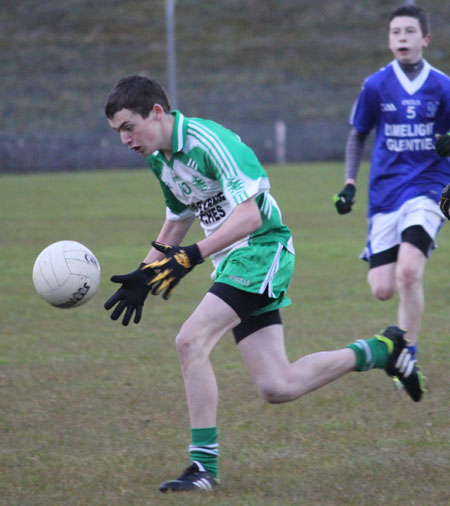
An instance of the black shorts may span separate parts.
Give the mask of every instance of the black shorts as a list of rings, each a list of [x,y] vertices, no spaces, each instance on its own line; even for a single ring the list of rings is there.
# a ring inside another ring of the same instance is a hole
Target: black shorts
[[[257,294],[244,291],[224,283],[215,282],[208,291],[214,294],[230,306],[237,314],[242,321],[233,329],[233,333],[236,343],[238,343],[251,334],[261,329],[271,325],[282,323],[279,309],[253,316],[251,314],[255,311],[264,307],[272,303],[275,299],[269,297],[265,294]]]
[[[421,225],[414,225],[407,228],[401,233],[401,241],[410,243],[416,247],[428,258],[430,255],[434,246],[434,241],[432,239]],[[387,264],[396,262],[398,256],[399,244],[391,248],[372,255],[369,260],[370,268],[378,267]]]

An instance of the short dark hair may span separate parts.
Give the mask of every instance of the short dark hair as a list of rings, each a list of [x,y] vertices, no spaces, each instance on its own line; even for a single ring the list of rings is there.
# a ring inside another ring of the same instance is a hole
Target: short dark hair
[[[136,113],[140,114],[143,118],[147,118],[156,103],[162,106],[165,112],[170,112],[170,103],[167,94],[161,85],[155,80],[142,75],[134,74],[122,78],[115,84],[109,93],[107,99],[105,106],[105,113],[108,119],[112,119],[117,111],[124,109],[128,109]]]
[[[399,7],[394,10],[390,15],[389,20],[389,24],[395,17],[409,17],[416,18],[419,22],[423,37],[430,34],[430,23],[429,18],[426,12],[422,9],[414,5],[408,4]]]

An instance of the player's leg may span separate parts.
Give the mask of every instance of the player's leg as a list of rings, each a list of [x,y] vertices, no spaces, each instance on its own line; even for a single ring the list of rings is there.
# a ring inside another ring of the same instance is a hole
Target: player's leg
[[[398,325],[407,330],[406,337],[412,346],[416,346],[424,309],[424,301],[423,278],[426,262],[426,258],[422,251],[410,243],[405,242],[400,245],[397,265],[395,274],[397,287],[399,296],[398,315]]]
[[[254,311],[274,302],[281,307],[290,303],[283,298],[294,266],[293,255],[281,245],[274,243],[269,245],[243,248],[238,248],[228,255],[216,270],[215,282],[198,307],[182,327],[176,341],[184,379],[192,431],[192,442],[190,453],[192,464],[180,478],[163,483],[160,487],[160,491],[175,490],[193,490],[201,488],[210,489],[217,484],[217,464],[218,450],[216,424],[218,397],[216,380],[209,357],[211,351],[222,335],[248,317]],[[245,291],[228,283],[245,286]]]
[[[394,212],[385,214],[380,213],[371,218],[369,224],[369,228],[367,246],[362,258],[369,262],[369,269],[367,280],[373,295],[378,299],[384,301],[392,298],[396,291],[395,272],[399,246],[401,240],[397,225],[399,217],[399,212]]]
[[[400,246],[398,243],[401,239],[398,233],[398,227],[397,222],[400,217],[400,212],[383,215],[377,215],[370,234],[372,243],[375,249],[369,257],[369,269],[367,278],[371,291],[375,298],[382,301],[391,299],[397,291],[397,272],[403,272],[398,270],[398,257]],[[404,313],[405,304],[400,301],[399,308],[399,324],[401,328],[410,328],[403,325],[411,323],[404,318],[400,318],[400,307]],[[394,381],[397,387],[401,389],[403,385],[398,378],[394,376]],[[413,358],[416,349],[413,345],[409,345]],[[411,297],[407,297],[408,305],[413,305],[412,294]]]
[[[212,490],[218,483],[218,464],[219,448],[217,434],[217,422],[218,390],[215,376],[210,359],[210,353],[221,337],[239,323],[239,317],[231,307],[214,294],[207,293],[196,309],[183,325],[176,339],[176,345],[183,375],[191,427],[192,443],[189,448],[191,465],[177,478],[165,481],[159,486],[160,492],[177,491]]]
[[[196,309],[183,325],[176,339],[176,345],[181,365],[186,391],[191,427],[195,428],[215,426],[218,399],[217,386],[210,359],[210,353],[221,337],[239,323],[239,317],[229,305],[213,294],[207,293]]]
[[[377,299],[382,301],[391,299],[394,295],[396,291],[396,280],[395,275],[397,263],[394,260],[389,263],[369,268],[367,279],[369,285],[372,293]]]
[[[399,212],[389,216],[383,216],[375,230],[378,249],[382,244],[391,246],[385,250],[378,251],[369,258],[370,268],[368,274],[368,281],[374,296],[380,300],[390,299],[397,290],[399,295],[398,316],[398,325],[403,329],[407,329],[408,349],[414,360],[417,349],[417,338],[424,307],[423,284],[423,274],[425,266],[426,257],[423,251],[427,251],[431,245],[431,238],[427,239],[427,235],[423,228],[414,226],[406,229],[399,238],[401,242],[400,246],[391,244],[397,240],[397,234],[393,232],[399,229],[407,214]],[[394,376],[394,382],[398,388],[402,388],[402,384],[398,378]],[[420,245],[420,249],[415,244]]]
[[[252,378],[263,398],[272,403],[278,403],[290,401],[330,383],[347,373],[353,371],[365,371],[375,368],[384,369],[390,376],[394,375],[399,377],[406,390],[414,401],[419,401],[423,392],[423,381],[414,361],[407,349],[407,343],[403,337],[404,331],[396,327],[388,327],[378,335],[366,340],[359,340],[340,350],[320,352],[305,356],[290,364],[286,355],[282,328],[281,324],[275,324],[257,330],[245,337],[239,336],[238,346]]]
[[[410,341],[410,350],[415,353],[424,309],[424,299],[423,280],[426,262],[435,247],[435,240],[443,222],[442,215],[437,204],[427,197],[419,197],[405,203],[399,222],[399,228],[401,232],[401,242],[395,276],[399,298],[398,315],[398,325],[407,330],[406,338]]]
[[[399,247],[401,240],[398,230],[398,223],[400,212],[396,212],[384,214],[380,213],[375,215],[369,222],[368,245],[363,259],[369,261],[369,271],[367,275],[367,279],[372,293],[378,300],[387,300],[393,297],[397,288],[395,280],[395,271]]]
[[[355,369],[356,361],[355,353],[351,349],[347,348],[335,351],[326,351],[305,356],[294,362],[290,363],[286,354],[284,341],[283,326],[279,324],[274,324],[258,330],[241,340],[238,345],[241,354],[248,368],[251,377],[262,397],[269,402],[278,403],[290,401],[327,384],[345,374]]]

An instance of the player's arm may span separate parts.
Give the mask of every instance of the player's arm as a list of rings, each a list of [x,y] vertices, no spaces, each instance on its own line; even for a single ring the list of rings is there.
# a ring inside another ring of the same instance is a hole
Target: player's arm
[[[209,236],[190,246],[174,246],[170,244],[157,242],[152,243],[155,249],[164,254],[163,258],[155,261],[142,268],[144,272],[148,269],[156,270],[156,275],[148,282],[154,296],[164,291],[163,298],[167,300],[181,279],[198,264],[203,262],[205,258],[227,247],[261,227],[262,220],[259,208],[256,202],[256,197],[252,197],[237,206],[224,224]]]
[[[175,245],[179,245],[183,240],[195,219],[195,215],[184,220],[178,221],[165,220],[160,232],[157,237],[156,241],[160,243]],[[156,249],[157,248],[152,247],[142,263],[148,264],[156,260],[162,259],[165,255]]]
[[[225,223],[212,234],[197,243],[203,258],[205,258],[227,247],[250,234],[261,227],[262,221],[260,210],[256,202],[256,197],[251,197],[234,208],[233,212]]]
[[[366,140],[368,135],[364,133],[359,132],[354,128],[352,128],[347,139],[345,151],[345,184],[341,192],[334,196],[334,203],[339,214],[346,214],[350,212],[355,201],[356,185],[357,174],[358,174],[362,159]]]
[[[367,137],[376,124],[377,120],[377,113],[379,109],[379,96],[377,83],[370,77],[364,81],[359,95],[353,106],[350,117],[350,122],[352,128],[348,136],[345,148],[345,185],[339,194],[335,195],[333,199],[334,203],[339,214],[345,214],[350,212],[355,201],[356,185],[356,181],[360,166]]]

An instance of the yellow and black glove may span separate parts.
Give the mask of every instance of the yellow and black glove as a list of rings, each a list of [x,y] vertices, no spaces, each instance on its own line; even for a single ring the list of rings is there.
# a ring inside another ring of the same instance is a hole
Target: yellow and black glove
[[[142,271],[151,270],[155,274],[148,283],[148,285],[153,295],[158,295],[164,290],[163,299],[168,300],[173,290],[182,278],[192,270],[196,265],[204,262],[197,244],[186,246],[172,246],[153,241],[152,246],[159,251],[165,254],[165,257],[144,266]]]
[[[157,273],[150,269],[143,270],[144,267],[148,267],[148,264],[142,263],[137,270],[127,274],[119,275],[115,275],[111,277],[111,281],[115,283],[121,283],[122,285],[104,304],[106,311],[116,305],[110,316],[112,320],[116,320],[120,318],[121,314],[126,310],[122,322],[123,326],[127,326],[134,312],[134,323],[139,323],[142,315],[142,310],[144,302],[150,290],[148,283],[151,278]]]
[[[450,205],[450,184],[448,184],[442,191],[440,200],[439,205],[442,212],[449,221],[450,219],[449,207]]]

